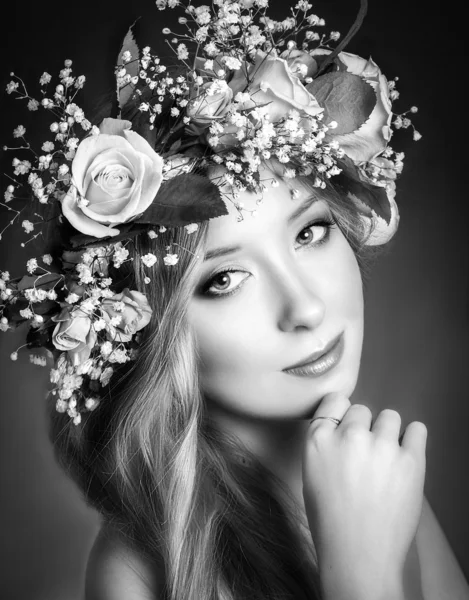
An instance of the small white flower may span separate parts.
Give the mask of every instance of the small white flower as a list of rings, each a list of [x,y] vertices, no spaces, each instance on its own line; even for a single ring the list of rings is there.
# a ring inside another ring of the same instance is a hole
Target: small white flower
[[[100,402],[98,398],[93,398],[87,398],[85,402],[85,406],[89,411],[93,411],[99,404]]]
[[[125,63],[129,62],[132,58],[131,52],[127,50],[122,55],[122,61]]]
[[[32,258],[27,261],[26,266],[28,273],[32,274],[38,268],[38,264],[36,258]]]
[[[187,60],[189,57],[189,55],[187,47],[184,43],[180,43],[177,49],[177,53],[179,60]]]
[[[75,87],[78,89],[84,88],[83,87],[86,81],[86,77],[83,75],[79,75],[81,76],[78,76],[75,82]]]
[[[147,234],[150,239],[154,239],[158,237],[158,234],[153,230],[149,230],[147,233]]]
[[[54,150],[54,146],[53,142],[49,141],[45,141],[41,148],[43,151],[48,153],[53,151]]]
[[[26,233],[31,233],[34,229],[34,225],[31,221],[27,220],[25,220],[22,222],[22,226]]]
[[[171,266],[176,265],[179,259],[177,254],[168,253],[163,259],[166,266]]]
[[[38,101],[34,99],[30,99],[28,102],[27,106],[28,110],[33,111],[37,111],[39,107],[39,103]]]
[[[25,127],[23,125],[19,125],[19,126],[15,128],[13,132],[13,136],[16,138],[22,137],[25,135],[26,131]]]
[[[226,67],[227,67],[232,70],[238,70],[241,68],[241,64],[240,60],[234,57],[228,57],[224,60]]]
[[[14,352],[10,354],[10,358],[12,361],[16,361],[18,358],[18,353],[16,352]]]
[[[31,363],[36,365],[45,367],[46,365],[46,358],[42,356],[30,354],[30,361]]]
[[[103,357],[106,358],[110,355],[113,349],[112,346],[111,342],[107,341],[100,345],[100,352]]]
[[[14,81],[10,81],[10,83],[6,85],[6,90],[8,94],[11,94],[12,92],[17,90],[19,86],[19,83]]]
[[[29,307],[18,311],[20,315],[20,316],[24,318],[25,319],[30,319],[34,317],[34,314],[30,308]]]
[[[103,319],[101,318],[96,321],[95,321],[93,325],[96,332],[98,332],[106,328],[106,321]]]
[[[58,399],[55,407],[57,412],[61,413],[65,413],[68,408],[68,404],[65,400],[59,399]]]
[[[153,266],[157,261],[157,257],[153,254],[149,253],[141,257],[141,260],[143,264],[149,268]]]
[[[197,223],[193,223],[186,225],[185,228],[188,234],[190,234],[198,230],[199,226]]]
[[[131,359],[128,355],[126,350],[122,348],[117,348],[109,355],[108,360],[111,362],[119,363],[122,364],[129,361]]]
[[[160,226],[159,228],[159,232],[162,233],[168,230],[167,229],[165,226]]]
[[[73,304],[77,302],[80,298],[81,297],[74,293],[70,293],[65,299],[66,302],[70,304]]]

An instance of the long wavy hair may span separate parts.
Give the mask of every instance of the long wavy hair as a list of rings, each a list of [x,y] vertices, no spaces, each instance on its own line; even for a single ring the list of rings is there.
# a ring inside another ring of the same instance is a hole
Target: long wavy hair
[[[100,511],[107,523],[118,529],[124,541],[156,565],[164,565],[164,598],[170,600],[309,600],[321,598],[314,546],[301,534],[299,517],[285,499],[281,482],[234,438],[220,431],[208,416],[199,382],[197,353],[193,334],[186,320],[187,309],[194,291],[198,258],[204,251],[208,225],[204,222],[196,233],[188,235],[184,228],[169,230],[152,240],[145,235],[136,238],[128,247],[133,260],[119,270],[127,285],[146,294],[153,310],[152,322],[146,327],[138,359],[113,377],[107,398],[77,426],[51,406],[51,436],[59,459],[79,485],[89,503]],[[365,284],[377,251],[365,245],[365,229],[355,206],[329,185],[322,193],[329,204],[335,220],[355,253]],[[152,268],[151,285],[145,285],[143,269],[138,256],[148,252],[161,253],[171,243],[183,246],[178,264],[170,268],[157,264]]]

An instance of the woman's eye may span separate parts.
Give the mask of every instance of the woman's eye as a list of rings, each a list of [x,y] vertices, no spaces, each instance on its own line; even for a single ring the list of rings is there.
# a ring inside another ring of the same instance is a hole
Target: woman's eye
[[[329,239],[331,230],[334,225],[332,219],[327,218],[320,221],[316,221],[310,224],[301,230],[297,237],[300,241],[300,245],[305,246],[317,246],[325,243]],[[315,237],[315,231],[319,231],[317,237]]]
[[[209,280],[202,289],[202,294],[209,296],[225,296],[230,295],[238,290],[244,281],[248,278],[250,274],[244,271],[227,269],[218,273],[209,279]]]

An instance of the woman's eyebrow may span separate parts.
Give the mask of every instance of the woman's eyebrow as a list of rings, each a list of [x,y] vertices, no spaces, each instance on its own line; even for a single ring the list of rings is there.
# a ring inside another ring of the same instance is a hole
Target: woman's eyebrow
[[[209,251],[205,254],[204,261],[212,260],[211,259],[227,255],[241,250],[243,248],[240,246],[229,246],[217,248]]]
[[[242,247],[238,245],[239,246],[229,246],[216,248],[207,252],[204,258],[204,262],[212,259],[220,257],[242,250]],[[311,195],[305,199],[301,205],[288,217],[288,223],[290,224],[300,216],[314,203],[320,199],[315,195]]]
[[[288,221],[289,225],[291,223],[304,213],[313,203],[317,202],[320,198],[317,195],[313,194],[311,196],[307,197],[301,205],[289,216]]]

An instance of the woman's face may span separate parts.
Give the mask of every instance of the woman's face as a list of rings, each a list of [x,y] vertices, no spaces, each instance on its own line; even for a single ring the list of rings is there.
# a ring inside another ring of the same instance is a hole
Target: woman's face
[[[229,214],[210,221],[204,262],[201,266],[197,285],[189,307],[188,318],[194,330],[199,355],[201,383],[208,405],[228,413],[256,419],[298,419],[310,417],[325,393],[339,390],[350,396],[358,378],[363,335],[363,301],[361,276],[354,253],[338,227],[327,222],[332,216],[326,201],[317,198],[311,203],[311,192],[296,179],[293,183],[301,194],[293,200],[288,184],[264,170],[263,177],[267,186],[262,204],[255,204],[260,195],[244,192],[238,199],[247,210],[257,210],[256,216],[243,212],[244,220],[238,223],[239,212],[227,201]],[[341,358],[332,369],[313,378],[286,373],[285,369],[302,362],[314,352],[332,341],[339,333],[343,335],[344,348]],[[238,247],[235,251],[219,252],[225,247]],[[299,208],[307,206],[305,210],[295,216]],[[271,183],[273,179],[279,183],[276,188]]]

